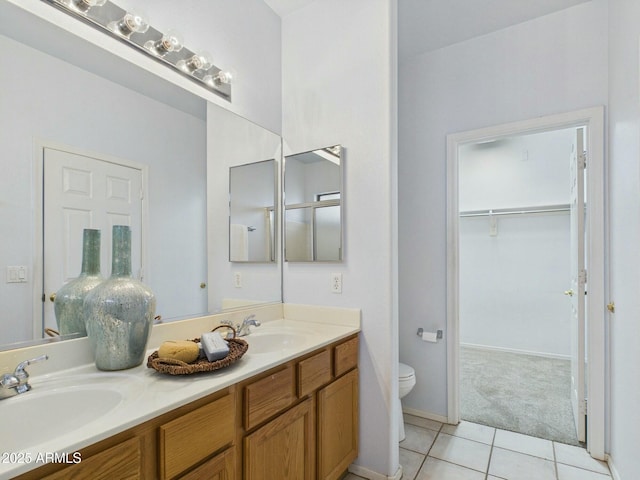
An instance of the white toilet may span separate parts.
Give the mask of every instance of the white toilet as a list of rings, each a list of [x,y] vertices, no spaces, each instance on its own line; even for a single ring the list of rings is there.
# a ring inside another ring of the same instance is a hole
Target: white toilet
[[[413,368],[403,363],[399,363],[399,396],[401,400],[405,396],[412,390],[416,383],[415,372]],[[405,439],[405,432],[401,402],[398,402],[399,430],[399,442]]]

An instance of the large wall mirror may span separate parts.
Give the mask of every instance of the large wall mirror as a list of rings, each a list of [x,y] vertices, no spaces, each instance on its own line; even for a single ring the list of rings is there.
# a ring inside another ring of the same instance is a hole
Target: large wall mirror
[[[43,327],[56,325],[51,297],[64,283],[80,274],[82,228],[102,229],[102,275],[110,275],[109,246],[110,224],[95,226],[90,221],[76,223],[63,242],[64,251],[48,252],[52,231],[66,230],[62,211],[50,215],[43,186],[61,152],[72,160],[77,172],[88,172],[90,163],[98,161],[139,171],[141,190],[129,195],[141,208],[133,252],[140,259],[135,272],[157,295],[157,312],[165,322],[220,311],[228,292],[212,284],[211,262],[221,258],[228,263],[228,162],[214,163],[217,147],[223,155],[252,148],[251,143],[269,139],[268,154],[261,153],[239,164],[274,157],[279,163],[280,137],[227,110],[182,89],[6,1],[0,0],[0,45],[5,68],[0,68],[0,141],[4,174],[0,179],[0,271],[6,272],[9,267],[20,267],[18,281],[0,282],[0,304],[4,312],[0,327],[0,349],[16,348],[43,336]],[[262,280],[267,283],[259,302],[281,302],[280,272],[271,272],[268,278],[247,268],[243,273],[257,291]],[[215,129],[211,122],[231,124],[242,133],[208,139]],[[208,178],[222,178],[223,185],[215,185],[222,197],[210,196]],[[209,211],[221,212],[225,220],[208,229]],[[49,280],[52,263],[65,263],[56,278]]]
[[[274,262],[276,258],[275,244],[277,225],[277,166],[275,158],[263,161],[230,167],[229,172],[229,262],[250,262],[254,263],[269,262]]]
[[[289,262],[339,262],[343,260],[342,224],[343,184],[342,177],[344,158],[344,149],[339,145],[328,147],[285,157],[285,177],[284,182],[285,194],[285,260]]]

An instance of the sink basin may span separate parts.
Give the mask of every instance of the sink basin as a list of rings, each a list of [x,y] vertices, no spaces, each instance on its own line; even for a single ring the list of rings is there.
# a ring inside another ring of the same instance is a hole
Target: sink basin
[[[39,384],[32,382],[33,389],[29,392],[6,399],[0,400],[0,415],[2,419],[2,428],[5,433],[0,440],[0,450],[14,452],[24,451],[36,445],[79,429],[107,415],[125,401],[132,385],[123,382],[122,377],[107,374],[103,376],[99,375],[79,375],[54,382],[46,380]]]
[[[256,332],[243,338],[249,343],[248,354],[265,354],[294,348],[300,344],[308,341],[309,336],[303,333],[281,332],[274,332],[258,333]]]

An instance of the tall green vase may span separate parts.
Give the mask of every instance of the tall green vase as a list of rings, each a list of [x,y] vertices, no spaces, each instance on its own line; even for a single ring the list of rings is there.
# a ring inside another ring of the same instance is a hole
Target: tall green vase
[[[143,362],[154,316],[156,303],[155,297],[151,290],[131,275],[131,231],[129,227],[117,225],[113,227],[112,260],[111,276],[87,295],[84,304],[84,311],[87,321],[87,332],[95,353],[95,362],[98,369],[105,370],[120,370],[135,367]]]
[[[54,311],[60,335],[74,334],[87,335],[83,306],[84,299],[88,293],[103,281],[100,271],[100,254],[101,232],[95,229],[83,229],[83,238],[82,265],[80,275],[62,286],[56,293],[54,304]]]

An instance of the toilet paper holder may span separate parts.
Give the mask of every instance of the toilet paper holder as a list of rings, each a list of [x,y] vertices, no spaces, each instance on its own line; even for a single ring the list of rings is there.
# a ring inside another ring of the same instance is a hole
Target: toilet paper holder
[[[443,331],[442,329],[438,329],[436,332],[436,338],[437,340],[441,340],[443,337]],[[422,337],[424,330],[423,328],[418,328],[417,332],[417,336]]]

